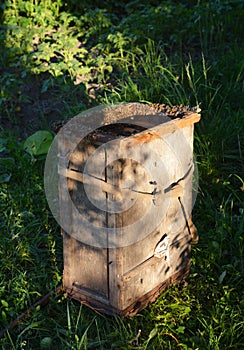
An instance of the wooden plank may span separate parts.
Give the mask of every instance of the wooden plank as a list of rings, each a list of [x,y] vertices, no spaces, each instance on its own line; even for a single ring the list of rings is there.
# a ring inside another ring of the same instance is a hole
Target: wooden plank
[[[124,275],[122,279],[123,285],[123,301],[124,303],[123,308],[126,308],[133,301],[138,299],[152,290],[160,283],[162,283],[172,276],[174,274],[178,272],[185,266],[189,263],[190,259],[190,251],[191,249],[188,236],[186,236],[180,240],[169,246],[169,260],[167,261],[164,256],[160,259],[153,257],[135,268]]]
[[[181,119],[175,119],[162,124],[156,126],[147,130],[143,131],[138,134],[135,135],[128,143],[126,139],[124,139],[124,142],[127,142],[127,147],[133,147],[139,143],[139,144],[151,142],[156,139],[161,138],[163,135],[175,133],[177,130],[185,128],[192,125],[200,120],[200,115],[196,113],[188,113],[190,114]]]
[[[70,196],[75,207],[80,214],[82,219],[85,224],[80,227],[75,226],[75,220],[73,220],[72,227],[72,233],[79,241],[79,237],[75,233],[79,231],[80,241],[89,244],[97,246],[104,246],[106,239],[106,215],[104,210],[106,194],[98,186],[94,186],[96,179],[99,178],[105,183],[105,175],[100,170],[105,168],[105,154],[102,148],[97,151],[94,145],[87,144],[85,140],[80,143],[70,157],[69,168],[75,170],[72,174],[76,176],[76,180],[68,177],[68,185],[70,193]],[[90,159],[92,159],[91,165],[89,169],[90,175],[89,181],[85,183],[78,181],[77,180],[81,177],[83,181],[84,179],[80,173],[84,172]],[[73,211],[72,216],[76,219],[78,214]],[[86,236],[88,239],[88,243],[85,239]],[[71,172],[68,168],[67,173]],[[96,155],[94,158],[94,151]]]
[[[117,284],[110,291],[110,299],[111,301],[115,293],[115,300],[117,303],[111,303],[113,306],[123,310],[133,303],[134,301],[139,299],[144,295],[148,293],[162,283],[169,279],[173,275],[181,270],[188,264],[189,264],[191,248],[189,235],[187,234],[178,241],[173,242],[169,247],[169,256],[168,261],[164,255],[162,258],[152,257],[121,276],[117,277]],[[120,297],[118,302],[118,296]]]
[[[173,182],[171,185],[166,188],[161,188],[156,191],[152,190],[149,192],[144,191],[135,188],[130,185],[129,187],[118,187],[118,185],[112,184],[104,181],[104,180],[96,178],[88,174],[84,174],[73,170],[59,167],[58,173],[66,178],[74,180],[82,183],[88,185],[92,185],[98,188],[107,193],[113,195],[116,200],[122,200],[123,196],[123,191],[132,192],[132,195],[135,194],[139,196],[143,196],[152,199],[157,196],[163,194],[169,194],[173,198],[177,198],[182,195],[183,191],[183,179],[179,179],[177,182]]]
[[[65,177],[79,182],[88,185],[92,185],[99,188],[104,192],[106,192],[114,195],[119,201],[122,197],[122,191],[116,185],[105,182],[105,180],[100,179],[90,175],[91,174],[85,174],[75,171],[71,169],[61,168],[58,169],[59,174]],[[105,194],[104,196],[104,202],[105,200]]]
[[[65,288],[69,288],[71,289],[75,287],[81,290],[85,290],[92,291],[103,297],[108,298],[107,271],[107,249],[95,248],[81,243],[69,235],[64,234],[63,238],[64,246],[63,253],[64,257],[64,261],[63,284]]]
[[[85,184],[89,188],[84,188],[84,184],[78,181],[82,176],[79,172],[84,171],[87,161],[93,154],[96,150],[94,146],[90,145],[85,142],[81,142],[71,155],[69,165],[72,169],[77,170],[72,172],[73,178],[67,178],[67,184],[72,202],[80,214],[84,223],[81,228],[77,226],[80,221],[76,221],[77,214],[73,210],[70,214],[72,218],[69,234],[64,234],[64,275],[63,279],[64,287],[72,289],[74,287],[97,292],[101,297],[108,298],[109,294],[107,280],[108,269],[107,262],[107,249],[103,247],[106,245],[106,237],[100,237],[95,235],[95,227],[98,227],[97,231],[99,232],[99,228],[106,230],[106,216],[103,210],[96,206],[91,199],[104,203],[105,199],[105,193],[97,191],[92,184]],[[104,166],[105,163],[104,152],[102,151],[97,154],[92,176],[97,176],[96,167]],[[69,168],[64,172],[69,174]],[[64,217],[67,214],[63,213]]]

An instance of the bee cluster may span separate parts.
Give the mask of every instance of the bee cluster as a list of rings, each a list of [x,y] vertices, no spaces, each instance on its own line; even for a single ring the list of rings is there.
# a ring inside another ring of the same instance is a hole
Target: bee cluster
[[[173,106],[162,104],[155,103],[150,106],[156,111],[156,112],[161,113],[168,117],[172,119],[179,118],[183,118],[186,114],[190,112],[194,112],[198,113],[201,111],[200,110],[199,106],[192,107],[186,106],[181,105],[183,104]]]
[[[184,116],[190,112],[192,112],[199,113],[201,110],[198,105],[194,107],[184,106],[182,104],[178,105],[171,106],[166,104],[162,104],[154,103],[150,105],[157,113],[162,114],[171,119],[182,118],[186,117]],[[64,120],[60,120],[52,122],[50,126],[51,129],[56,135],[62,127],[70,120],[68,119]],[[125,130],[126,135],[123,136],[128,136],[134,133],[137,133],[138,131]],[[121,127],[118,129],[122,130],[126,127],[121,125],[123,124],[117,124],[116,128]],[[128,130],[128,125],[127,128]]]

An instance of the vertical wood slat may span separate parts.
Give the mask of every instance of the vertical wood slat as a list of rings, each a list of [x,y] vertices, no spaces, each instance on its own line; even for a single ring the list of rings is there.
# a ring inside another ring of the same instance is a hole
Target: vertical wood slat
[[[64,274],[63,283],[71,289],[84,289],[88,293],[96,290],[98,298],[103,297],[108,300],[108,286],[106,282],[108,273],[107,255],[108,253],[107,249],[99,249],[82,243],[78,240],[64,233]],[[106,218],[104,210],[98,210],[86,195],[88,195],[95,198],[98,194],[95,188],[91,185],[86,185],[88,188],[84,188],[83,184],[68,178],[68,186],[71,198],[86,220],[94,222],[102,227],[106,227]],[[86,162],[97,148],[85,142],[80,143],[70,157],[69,168],[78,172],[82,173],[85,169]],[[90,171],[91,175],[96,176],[101,176],[101,180],[105,180],[105,174],[97,174],[96,170],[100,168],[100,163],[104,168],[105,160],[105,155],[103,150],[96,155],[96,162]],[[92,235],[88,226],[83,230],[88,230],[87,234]],[[96,198],[96,199],[104,202],[104,198]]]

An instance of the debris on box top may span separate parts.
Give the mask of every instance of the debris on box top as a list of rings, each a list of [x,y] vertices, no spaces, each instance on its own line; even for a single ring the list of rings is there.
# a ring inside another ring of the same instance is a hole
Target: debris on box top
[[[123,104],[116,106],[109,106],[104,110],[107,117],[106,121],[103,125],[113,124],[114,122],[118,123],[119,119],[123,119],[120,115],[124,114],[128,116],[130,113],[130,107],[132,115],[131,113],[132,118],[138,114],[138,116],[141,115],[141,122],[144,118],[146,120],[151,113],[158,116],[160,118],[165,117],[163,118],[175,119],[179,118],[180,120],[191,113],[199,113],[201,110],[198,105],[194,107],[184,106],[182,104],[178,105],[172,106],[165,104],[151,103],[153,104],[133,103],[129,103],[127,104]],[[51,126],[52,131],[57,134],[64,125],[72,119],[54,121]],[[116,121],[114,115],[115,108],[119,117]],[[143,107],[143,113],[141,112]],[[143,118],[142,113],[145,116]],[[138,108],[138,113],[136,112]],[[125,123],[125,120],[122,122]]]
[[[199,113],[201,110],[198,105],[194,107],[184,106],[182,104],[173,106],[171,106],[164,104],[159,104],[155,103],[150,105],[152,108],[156,110],[156,112],[165,114],[168,117],[172,119],[179,118],[183,118],[187,113],[192,112]]]

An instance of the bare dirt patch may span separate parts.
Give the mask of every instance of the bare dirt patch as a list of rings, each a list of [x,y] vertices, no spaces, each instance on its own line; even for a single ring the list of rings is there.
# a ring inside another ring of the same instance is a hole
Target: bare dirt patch
[[[7,91],[8,97],[4,105],[3,111],[0,117],[0,131],[5,131],[16,134],[17,137],[21,140],[25,139],[31,134],[38,130],[45,129],[51,129],[52,123],[72,116],[72,100],[75,101],[76,109],[78,100],[78,107],[80,102],[81,111],[84,107],[86,98],[82,88],[78,88],[71,85],[61,85],[53,79],[44,75],[45,76],[28,75],[27,77],[21,78]],[[44,89],[45,84],[49,84],[48,88]],[[12,73],[15,78],[16,76],[16,72]],[[11,72],[8,77],[11,81]]]

